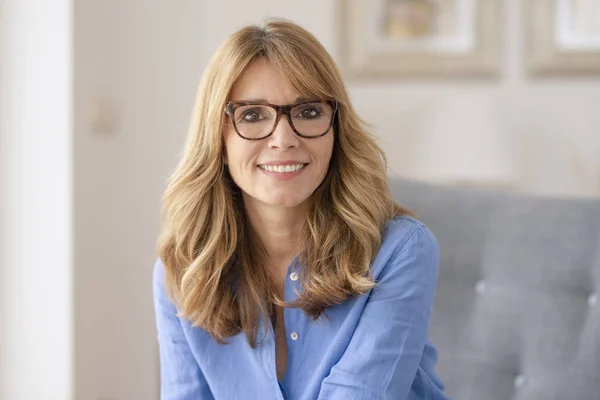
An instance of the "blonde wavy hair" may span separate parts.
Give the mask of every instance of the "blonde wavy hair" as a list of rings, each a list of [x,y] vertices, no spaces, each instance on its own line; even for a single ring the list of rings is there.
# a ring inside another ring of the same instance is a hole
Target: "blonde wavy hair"
[[[208,332],[219,343],[240,332],[244,332],[251,346],[255,348],[261,317],[266,323],[277,305],[299,308],[317,320],[326,308],[367,292],[375,286],[369,268],[381,244],[383,229],[392,217],[410,213],[392,200],[386,173],[386,160],[384,154],[352,107],[340,74],[332,58],[312,34],[290,21],[271,19],[258,26],[248,26],[231,35],[216,51],[204,73],[198,89],[190,127],[181,159],[168,181],[162,204],[162,228],[158,243],[158,254],[164,265],[166,286],[170,296],[177,305],[181,316]],[[282,73],[304,98],[336,98],[339,107],[334,127],[335,140],[329,170],[324,180],[311,197],[302,238],[303,250],[298,256],[302,289],[294,303],[285,303],[276,296],[270,277],[264,267],[267,256],[264,247],[256,238],[244,212],[240,191],[224,166],[225,107],[231,88],[250,63],[259,58],[267,60]]]

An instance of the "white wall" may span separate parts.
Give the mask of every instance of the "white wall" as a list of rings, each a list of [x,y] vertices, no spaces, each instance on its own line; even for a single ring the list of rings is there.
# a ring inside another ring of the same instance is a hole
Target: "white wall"
[[[72,105],[71,80],[71,2],[67,0],[49,2],[32,0],[8,0],[0,4],[0,164],[0,400],[47,400],[70,399],[72,394],[73,310],[72,283],[72,159],[71,137]]]
[[[103,400],[158,399],[158,367],[156,351],[156,334],[152,309],[151,272],[155,258],[154,245],[158,230],[159,204],[167,173],[174,162],[190,108],[188,93],[177,92],[177,83],[186,57],[171,44],[185,38],[180,30],[193,22],[180,22],[185,16],[176,2],[102,1],[82,0],[75,3],[75,138],[74,142],[75,226],[76,365],[76,400]],[[92,121],[99,106],[101,125],[103,112],[116,114],[113,126],[95,128]],[[198,18],[200,9],[192,9],[189,18]],[[186,48],[195,44],[189,39]]]
[[[313,32],[336,58],[339,54],[334,1],[308,0],[301,2],[266,0],[224,2],[191,0],[172,2],[78,0],[73,6],[72,27],[68,0],[48,5],[32,0],[5,0],[1,14],[0,117],[0,268],[0,399],[158,400],[158,367],[151,293],[151,275],[158,224],[159,203],[167,175],[175,163],[185,135],[198,80],[213,51],[224,38],[238,28],[274,15],[294,20]],[[473,114],[468,105],[475,101],[487,104],[514,141],[519,172],[518,188],[530,192],[578,196],[598,194],[600,78],[583,78],[531,80],[522,73],[519,0],[507,0],[503,73],[497,80],[473,80],[349,83],[356,108],[364,118],[378,127],[376,133],[387,151],[392,173],[434,179],[415,167],[412,147],[443,114],[444,107],[463,99],[456,118],[467,130]],[[70,65],[69,41],[73,46],[73,59]],[[73,313],[74,331],[69,330]],[[71,212],[75,220],[71,233]],[[68,395],[73,383],[74,396]]]

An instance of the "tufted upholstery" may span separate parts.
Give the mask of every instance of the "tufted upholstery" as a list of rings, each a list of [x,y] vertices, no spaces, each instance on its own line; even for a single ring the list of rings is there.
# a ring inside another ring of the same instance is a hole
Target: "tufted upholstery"
[[[430,335],[441,353],[437,369],[447,386],[447,394],[458,400],[600,400],[600,300],[597,294],[600,290],[600,200],[580,200],[545,198],[429,185],[401,180],[392,180],[392,188],[396,199],[409,208],[434,232],[440,243],[440,272]]]

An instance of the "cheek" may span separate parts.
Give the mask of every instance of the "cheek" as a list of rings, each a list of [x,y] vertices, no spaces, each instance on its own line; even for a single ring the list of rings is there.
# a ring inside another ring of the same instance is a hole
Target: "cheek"
[[[226,162],[229,164],[234,164],[235,160],[239,160],[239,154],[242,148],[239,142],[236,137],[236,134],[228,130],[225,135],[224,142],[225,147],[224,150]]]
[[[322,143],[320,147],[319,145],[316,149],[319,159],[322,164],[322,168],[326,170],[328,169],[333,152],[334,143],[332,138],[327,141],[328,142]]]
[[[249,171],[246,171],[255,165],[253,163],[256,159],[256,155],[258,151],[256,147],[256,143],[250,142],[238,137],[235,133],[228,133],[225,136],[225,150],[224,148],[225,161],[228,165],[230,171],[232,175],[242,175]]]

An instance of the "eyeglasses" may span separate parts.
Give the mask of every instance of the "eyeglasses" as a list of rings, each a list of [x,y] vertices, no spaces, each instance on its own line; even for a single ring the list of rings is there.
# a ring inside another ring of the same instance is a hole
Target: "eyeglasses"
[[[228,114],[238,135],[244,139],[251,140],[258,140],[263,139],[273,134],[282,115],[286,115],[293,131],[299,136],[306,138],[315,138],[323,136],[331,129],[337,109],[337,101],[319,99],[299,102],[299,103],[280,106],[268,103],[251,101],[245,102],[228,102],[225,108],[225,113]]]

